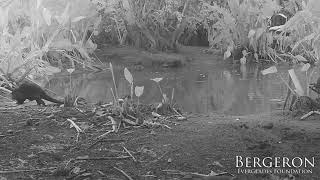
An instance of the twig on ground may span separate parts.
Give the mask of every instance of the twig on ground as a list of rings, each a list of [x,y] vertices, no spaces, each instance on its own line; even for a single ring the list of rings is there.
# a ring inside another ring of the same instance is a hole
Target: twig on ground
[[[73,120],[69,119],[66,120],[69,121],[71,123],[72,127],[74,127],[76,129],[77,133],[77,137],[76,141],[78,142],[80,133],[83,132],[84,132]]]
[[[45,109],[40,110],[41,113],[46,111],[47,109],[47,107],[43,108]]]
[[[173,129],[172,128],[165,124],[163,124],[161,125],[169,129]]]
[[[102,138],[111,133],[115,131],[112,130],[110,130],[105,133],[97,137],[96,139],[98,139]]]
[[[172,108],[174,112],[180,116],[180,117],[184,117],[174,108]]]
[[[153,175],[141,175],[141,177],[150,177],[157,178],[157,176]]]
[[[137,162],[136,158],[135,158],[125,146],[122,146],[125,151],[131,156],[134,162]]]
[[[123,121],[123,122],[132,126],[136,126],[138,124],[128,119],[125,118],[121,120]]]
[[[0,90],[6,91],[8,93],[12,93],[12,91],[3,87],[0,87]],[[13,101],[11,98],[10,101]]]
[[[314,114],[316,114],[320,115],[320,111],[311,111],[301,117],[300,119],[303,120],[310,116]]]
[[[133,180],[129,175],[122,170],[116,167],[112,167],[114,168],[123,174],[127,179],[132,180]]]
[[[129,114],[127,114],[125,115],[135,120],[137,120],[137,118]]]
[[[74,160],[116,160],[129,159],[132,157],[130,156],[121,156],[119,157],[90,157],[92,158],[88,157],[79,157]]]
[[[129,134],[134,133],[134,131],[128,131],[124,133],[124,135],[128,135]]]
[[[84,111],[76,107],[75,109],[79,111],[80,113],[84,113]]]

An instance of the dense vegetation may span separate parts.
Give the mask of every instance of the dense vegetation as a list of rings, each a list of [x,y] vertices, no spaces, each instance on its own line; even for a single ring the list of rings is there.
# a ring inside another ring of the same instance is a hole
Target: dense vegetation
[[[311,62],[318,61],[317,54],[318,49],[316,45],[318,39],[315,34],[319,31],[319,17],[316,1],[293,0],[276,2],[271,0],[240,0],[218,1],[201,0],[187,1],[172,0],[170,1],[153,1],[149,0],[133,1],[118,1],[113,4],[108,0],[109,4],[104,5],[103,17],[101,29],[105,31],[104,36],[109,37],[108,41],[119,44],[131,44],[141,48],[164,50],[178,50],[177,44],[194,45],[201,45],[208,44],[209,48],[214,49],[218,48],[224,50],[226,58],[238,50],[247,49],[257,60],[262,57],[275,61],[304,61],[307,59]],[[270,31],[271,17],[278,13],[285,14],[288,21],[284,26],[278,25]]]
[[[85,68],[94,69],[93,63],[95,59],[93,53],[97,46],[103,44],[128,45],[154,51],[177,52],[180,45],[208,46],[209,53],[211,49],[220,49],[226,58],[232,57],[242,59],[241,63],[246,63],[246,56],[250,56],[257,61],[264,60],[297,62],[304,61],[312,63],[318,62],[320,54],[319,24],[320,20],[320,8],[317,4],[317,0],[283,0],[279,1],[267,0],[162,0],[75,0],[71,1],[65,0],[28,0],[22,1],[12,0],[1,2],[1,16],[0,27],[1,31],[0,68],[2,82],[13,81],[18,82],[25,78],[56,72],[55,67],[48,70],[49,64],[66,68]],[[279,24],[277,18],[273,18],[278,13],[284,14],[287,21]]]

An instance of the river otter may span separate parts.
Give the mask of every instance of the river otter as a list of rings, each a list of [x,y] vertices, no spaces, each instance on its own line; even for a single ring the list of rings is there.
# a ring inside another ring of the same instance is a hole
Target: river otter
[[[26,99],[30,100],[31,101],[36,100],[37,104],[46,106],[45,105],[44,101],[41,99],[44,99],[51,102],[59,104],[63,104],[63,102],[55,99],[46,94],[46,92],[39,86],[35,84],[31,83],[23,83],[17,88],[12,91],[12,99],[17,101],[17,104],[23,104]]]

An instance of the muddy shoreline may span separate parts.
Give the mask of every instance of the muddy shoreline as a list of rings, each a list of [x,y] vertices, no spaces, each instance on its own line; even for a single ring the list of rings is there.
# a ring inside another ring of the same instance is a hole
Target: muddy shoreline
[[[314,157],[316,161],[316,166],[310,169],[313,173],[303,174],[293,174],[296,180],[303,180],[318,179],[320,175],[319,157],[320,141],[320,126],[319,115],[313,115],[302,121],[298,117],[294,117],[290,111],[274,111],[270,113],[262,113],[250,115],[238,116],[227,115],[223,113],[204,113],[200,114],[183,112],[183,115],[187,117],[186,121],[172,120],[157,122],[164,125],[134,126],[129,126],[122,128],[116,133],[110,133],[97,141],[98,137],[112,129],[111,122],[103,118],[97,118],[92,112],[97,106],[91,104],[75,108],[62,108],[50,105],[46,107],[40,107],[31,102],[18,106],[13,103],[2,100],[0,108],[0,119],[2,123],[0,129],[1,149],[0,147],[1,159],[0,163],[1,169],[0,176],[9,179],[126,179],[125,173],[133,179],[197,179],[202,180],[216,179],[261,180],[277,179],[288,180],[288,174],[241,174],[236,166],[235,161],[236,156],[251,157]],[[182,66],[186,66],[195,59],[200,62],[215,57],[218,64],[224,63],[219,55],[203,54],[201,48],[186,47],[181,50],[180,55],[149,54],[140,50],[121,48],[117,50],[109,48],[96,52],[102,61],[110,61],[116,64],[125,64],[132,68],[147,68],[151,67],[170,68],[178,68]],[[70,128],[70,122],[66,119],[71,119],[85,129],[79,136],[74,128]],[[221,176],[207,176],[211,171],[224,174]],[[178,61],[179,66],[171,67]]]
[[[289,112],[275,112],[271,114],[266,114],[242,116],[231,116],[220,114],[185,114],[189,120],[180,122],[171,121],[166,124],[170,128],[160,127],[129,127],[121,130],[117,133],[110,133],[98,142],[94,140],[109,129],[105,120],[98,120],[90,116],[90,107],[83,107],[84,114],[75,109],[65,109],[51,106],[41,107],[29,104],[18,107],[9,104],[1,107],[0,114],[2,125],[0,130],[1,134],[1,164],[2,170],[29,170],[45,168],[52,169],[41,171],[2,173],[1,176],[11,179],[27,178],[48,179],[83,178],[87,176],[93,179],[126,179],[113,167],[118,167],[135,179],[171,179],[175,178],[182,179],[207,179],[188,174],[171,175],[167,170],[175,170],[183,172],[207,174],[211,171],[218,172],[227,172],[234,175],[239,179],[270,179],[271,175],[255,174],[257,175],[239,174],[234,162],[236,156],[273,157],[281,156],[292,157],[314,157],[317,164],[319,157],[317,152],[320,147],[320,137],[318,116],[312,116],[303,121],[293,117]],[[77,133],[65,119],[74,118],[77,124],[86,124],[82,127],[89,127],[80,137],[78,142],[76,142]],[[320,175],[320,170],[318,165],[312,169],[312,174],[303,174],[295,175],[297,179],[317,179]],[[124,147],[133,154],[134,160],[122,149]],[[103,159],[103,157],[119,157],[114,159]],[[81,169],[81,173],[75,173],[75,169]],[[61,172],[54,168],[62,168]],[[285,175],[273,175],[283,177]]]

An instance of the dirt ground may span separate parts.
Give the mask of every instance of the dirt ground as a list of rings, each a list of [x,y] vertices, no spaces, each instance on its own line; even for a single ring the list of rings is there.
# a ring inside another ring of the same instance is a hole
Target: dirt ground
[[[110,121],[104,117],[97,118],[97,114],[91,112],[97,107],[89,106],[74,108],[63,108],[51,106],[43,107],[36,106],[35,103],[27,103],[18,106],[11,102],[1,101],[0,112],[0,157],[0,180],[23,179],[63,179],[72,180],[89,179],[96,180],[101,179],[116,180],[123,179],[146,180],[161,179],[229,180],[233,179],[242,180],[318,180],[320,176],[319,156],[320,142],[320,126],[319,115],[315,115],[303,120],[292,116],[291,112],[274,112],[270,114],[264,114],[244,116],[229,116],[222,114],[190,114],[186,112],[182,115],[188,117],[186,121],[155,119],[149,119],[155,125],[121,127],[118,133],[110,133],[101,138],[100,136],[113,129]],[[291,174],[295,177],[290,179],[288,174],[239,174],[236,165],[236,156],[262,157],[315,157],[316,163],[311,174]],[[104,61],[123,59],[119,63],[130,63],[134,66],[141,65],[141,69],[155,64],[165,67],[173,65],[178,61],[183,65],[194,59],[201,61],[213,57],[209,54],[194,55],[200,49],[182,49],[180,53],[185,56],[164,56],[160,54],[155,56],[147,53],[125,48],[119,52],[111,48],[107,48],[96,53]],[[76,130],[67,119],[71,119],[85,131],[78,134]],[[156,57],[154,61],[149,61],[151,56]],[[218,176],[213,176],[215,172]]]
[[[284,179],[285,175],[247,175],[239,174],[235,165],[235,156],[250,156],[263,157],[267,156],[308,157],[314,157],[317,161],[312,174],[294,174],[295,179],[315,180],[320,178],[320,166],[318,166],[320,143],[320,125],[319,116],[312,116],[302,121],[298,117],[294,119],[289,112],[275,112],[270,114],[243,116],[226,116],[222,114],[183,114],[189,118],[185,121],[166,121],[163,126],[145,126],[121,128],[119,132],[109,134],[97,140],[98,137],[112,128],[106,119],[97,118],[92,114],[93,106],[79,108],[82,112],[74,108],[41,107],[28,103],[18,106],[12,103],[5,103],[0,109],[0,117],[1,121],[0,132],[1,147],[0,173],[1,179],[128,179],[121,171],[134,179],[231,179],[231,174],[242,180],[277,179]],[[77,142],[77,131],[70,127],[69,119],[73,118],[74,122],[84,129],[84,133],[80,134]],[[228,172],[224,176],[202,177],[196,173],[205,175],[211,172]]]

